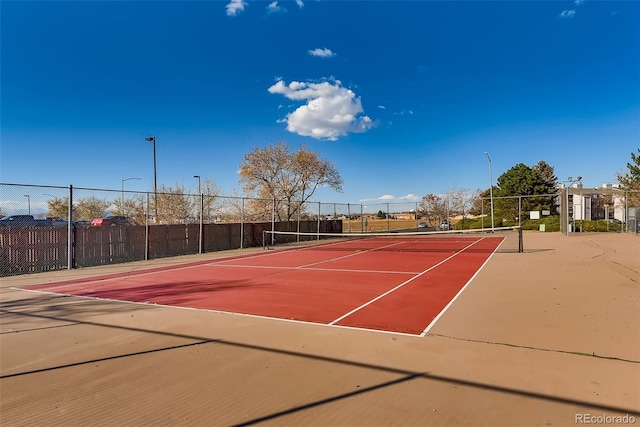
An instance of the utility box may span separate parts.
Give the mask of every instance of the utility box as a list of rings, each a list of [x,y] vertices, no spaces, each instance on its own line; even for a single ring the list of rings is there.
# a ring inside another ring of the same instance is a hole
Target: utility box
[[[539,231],[541,232],[545,232],[546,228],[546,224],[540,224],[539,227]]]

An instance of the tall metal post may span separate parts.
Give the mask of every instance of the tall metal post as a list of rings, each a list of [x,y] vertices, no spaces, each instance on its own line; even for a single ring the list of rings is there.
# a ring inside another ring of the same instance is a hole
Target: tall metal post
[[[145,260],[149,260],[149,249],[150,245],[149,236],[149,201],[150,197],[148,191],[146,194],[146,198],[145,221],[145,253],[144,258]]]
[[[155,212],[154,223],[157,223],[158,217],[157,191],[157,173],[156,150],[156,136],[151,136],[144,139],[147,141],[153,142],[153,153],[154,175],[154,198]]]
[[[244,207],[245,199],[246,198],[242,197],[241,210],[241,217],[240,244],[240,249],[243,249],[244,237]]]
[[[302,201],[300,201],[297,211],[297,233],[300,233],[300,225],[301,217]],[[296,239],[297,242],[300,242],[300,236],[301,235],[297,234]]]
[[[272,202],[272,223],[271,232],[272,230],[271,237],[271,242],[273,246],[275,243],[275,238],[274,234],[275,228],[275,210],[276,212],[275,206],[276,200],[274,195]]]
[[[28,214],[31,215],[31,210],[30,195],[24,195],[25,198],[26,196],[28,203]]]
[[[519,198],[518,217],[518,222],[520,228],[521,226],[522,206],[522,197],[520,194]]]
[[[203,253],[203,218],[204,198],[201,187],[201,176],[197,175],[193,177],[198,179],[198,191],[200,203],[199,214],[199,242],[198,253],[201,254]]]
[[[569,236],[569,194],[568,196],[569,189],[569,185],[565,186],[565,206],[566,210],[565,215],[565,235]],[[571,180],[571,176],[569,179]]]
[[[495,229],[494,218],[494,210],[493,193],[492,189],[493,185],[492,170],[492,161],[490,156],[488,152],[484,152],[487,157],[489,162],[490,180],[490,193],[491,215],[491,223],[492,231],[496,230]]]
[[[125,204],[124,189],[124,183],[129,180],[139,180],[142,178],[127,178],[121,180],[121,197],[122,211],[122,215],[125,216],[126,216]]]
[[[387,231],[390,231],[390,220],[389,203],[386,203],[386,208],[387,226]]]
[[[319,200],[318,204],[318,208],[317,223],[317,240],[320,240],[320,223],[321,207],[321,203]]]
[[[68,233],[67,240],[68,238],[67,246],[68,254],[67,267],[70,271],[73,267],[73,250],[74,246],[73,237],[73,187],[71,184],[69,187],[69,193],[68,216]]]

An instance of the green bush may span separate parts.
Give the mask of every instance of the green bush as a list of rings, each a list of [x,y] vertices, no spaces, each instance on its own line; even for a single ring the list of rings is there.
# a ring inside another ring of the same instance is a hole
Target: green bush
[[[541,224],[545,224],[545,231],[549,232],[560,231],[560,217],[556,215],[547,217],[537,220],[524,220],[521,225],[523,230],[539,230]],[[464,229],[480,229],[484,224],[484,228],[491,228],[491,222],[490,218],[485,217],[483,222],[482,218],[470,219],[465,219],[464,224]],[[518,225],[517,221],[504,221],[504,222],[496,220],[494,225],[497,227],[517,226]],[[462,221],[455,224],[455,229],[462,229]]]
[[[574,232],[618,232],[622,231],[622,226],[620,223],[602,220],[592,221],[575,221],[575,228]],[[560,231],[561,219],[559,215],[554,215],[535,220],[530,219],[522,222],[521,226],[523,230],[533,230],[538,231],[541,224],[545,224],[545,232],[556,232]],[[465,219],[464,224],[464,229],[482,229],[483,221],[480,217],[475,219]],[[508,226],[516,226],[519,224],[515,221],[508,221],[502,222],[495,220],[495,227]],[[484,220],[484,228],[491,228],[491,222],[490,218],[485,217]],[[455,229],[462,230],[462,220],[455,224]],[[571,224],[573,228],[573,220]]]
[[[575,231],[590,232],[618,232],[622,231],[622,224],[615,222],[600,220],[593,221],[587,220],[581,221],[575,221]]]
[[[550,216],[540,219],[535,220],[531,219],[524,221],[522,225],[523,230],[539,230],[541,224],[545,224],[545,232],[555,232],[560,231],[560,217],[556,215],[554,216]]]

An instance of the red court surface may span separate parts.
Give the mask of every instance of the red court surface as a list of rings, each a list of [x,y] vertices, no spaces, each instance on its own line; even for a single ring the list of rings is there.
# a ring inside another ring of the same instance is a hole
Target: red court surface
[[[406,237],[339,241],[298,249],[265,252],[257,254],[141,271],[95,277],[78,280],[31,286],[27,290],[104,299],[199,309],[364,329],[423,336],[438,317],[477,273],[502,242],[503,237],[453,237],[445,239],[425,239]]]

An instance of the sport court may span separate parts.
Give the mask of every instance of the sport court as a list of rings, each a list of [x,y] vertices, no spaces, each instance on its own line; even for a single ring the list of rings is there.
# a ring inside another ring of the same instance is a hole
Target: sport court
[[[66,295],[231,313],[378,331],[424,336],[440,315],[473,278],[503,241],[505,237],[488,233],[478,235],[450,234],[431,236],[408,233],[360,238],[349,236],[341,239],[315,242],[311,246],[287,247],[283,250],[269,250],[256,254],[154,269],[145,271],[105,275],[79,280],[32,286],[28,290]]]
[[[581,234],[568,238],[557,233],[527,233],[525,254],[514,253],[507,237],[492,254],[478,246],[481,241],[432,270],[437,270],[464,255],[491,257],[424,337],[297,321],[282,321],[261,317],[39,292],[29,290],[73,284],[88,293],[102,289],[118,290],[108,280],[141,279],[147,272],[151,278],[138,292],[138,301],[161,297],[163,291],[174,301],[190,307],[187,271],[208,265],[245,269],[260,268],[264,277],[269,267],[285,267],[290,271],[305,264],[299,256],[330,260],[317,252],[332,250],[335,258],[352,254],[358,242],[321,242],[318,247],[266,251],[241,257],[239,252],[174,259],[2,279],[0,416],[3,425],[74,425],[241,426],[257,425],[354,426],[424,425],[497,426],[576,425],[576,414],[640,417],[637,379],[640,356],[637,303],[638,241],[637,236]],[[444,259],[455,254],[451,241],[418,248],[405,247],[405,259],[415,261],[414,255]],[[255,300],[260,294],[257,281],[236,284],[238,293]],[[394,248],[384,244],[359,250],[380,254],[379,261],[393,256]],[[153,285],[165,275],[160,272],[171,272],[184,289]],[[307,266],[307,279],[313,280],[315,269],[344,269],[336,264]],[[201,283],[217,283],[222,293],[224,281],[210,277]],[[427,270],[426,262],[421,270],[394,268],[400,274]],[[430,271],[397,290],[392,295],[429,275]],[[369,270],[387,271],[380,261]],[[302,298],[294,303],[301,306],[310,304]],[[190,288],[197,295],[204,284]],[[330,300],[341,304],[339,295]]]

